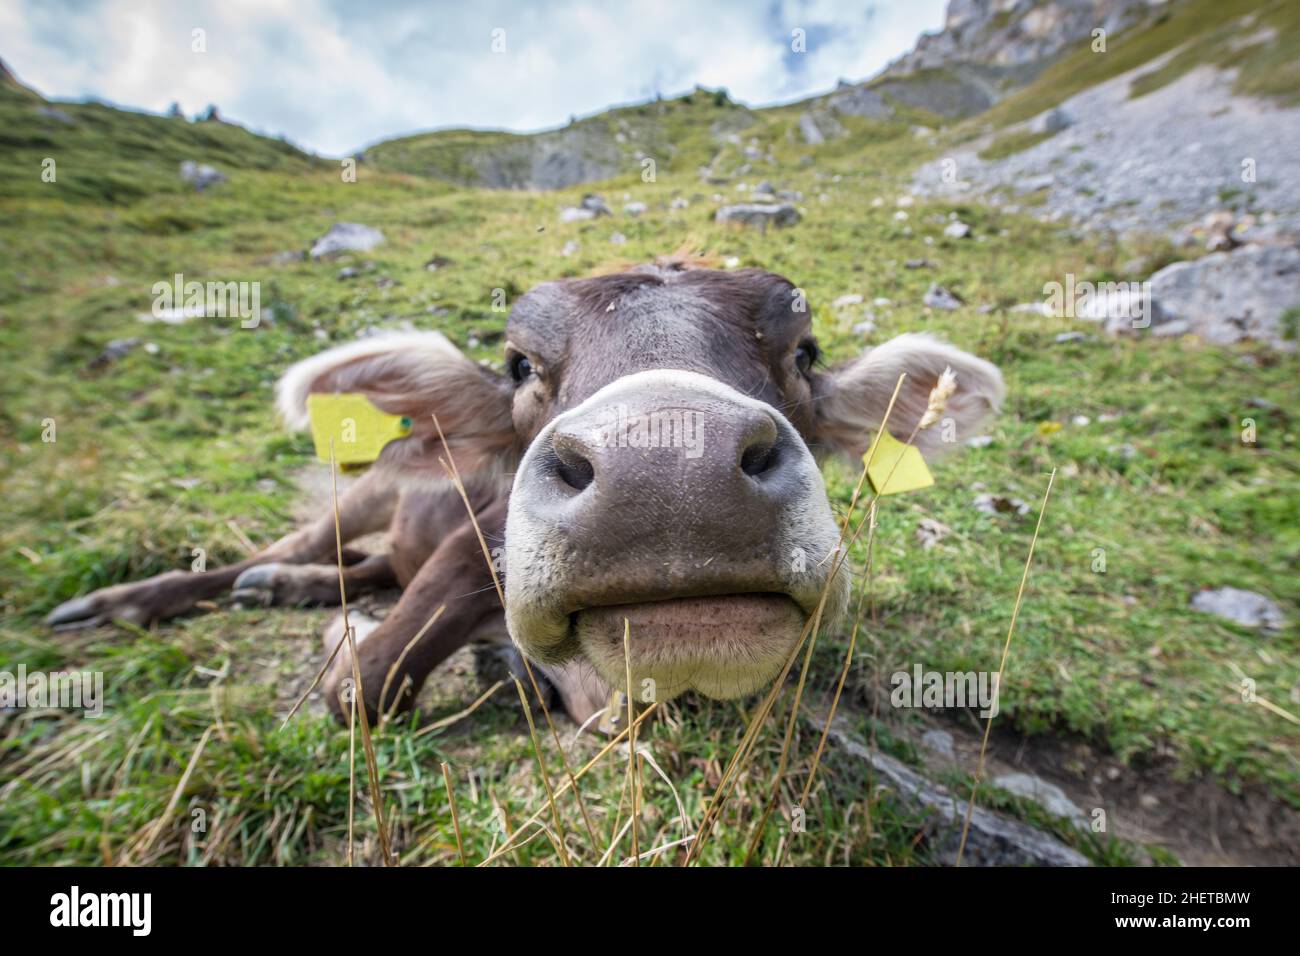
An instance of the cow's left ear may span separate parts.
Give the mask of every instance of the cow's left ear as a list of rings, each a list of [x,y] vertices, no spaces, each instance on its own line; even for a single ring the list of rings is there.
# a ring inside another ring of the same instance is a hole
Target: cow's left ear
[[[466,475],[492,466],[508,472],[513,467],[519,451],[512,416],[513,383],[471,361],[440,333],[431,331],[374,336],[326,351],[291,366],[277,384],[277,406],[290,428],[303,429],[309,426],[308,397],[314,393],[360,393],[381,411],[410,419],[411,434],[384,447],[375,466],[397,476],[435,482],[446,478],[440,459],[447,457],[433,419],[436,415],[458,469]]]
[[[816,444],[832,447],[856,457],[864,454],[882,421],[901,372],[907,375],[887,424],[891,435],[905,442],[925,412],[929,396],[946,367],[956,375],[956,391],[949,397],[940,421],[915,436],[914,443],[929,461],[951,450],[976,433],[982,423],[999,409],[1005,390],[999,369],[990,363],[923,333],[909,333],[898,337],[814,378]]]

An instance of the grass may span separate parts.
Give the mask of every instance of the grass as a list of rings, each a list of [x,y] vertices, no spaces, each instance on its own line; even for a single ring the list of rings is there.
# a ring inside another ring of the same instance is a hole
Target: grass
[[[980,159],[988,161],[999,160],[1031,148],[1055,135],[1054,132],[1044,131],[1035,132],[1027,130],[1016,130],[997,137],[978,153]]]
[[[930,330],[999,364],[1010,398],[986,448],[965,451],[937,468],[935,489],[882,501],[872,566],[877,623],[864,632],[845,687],[845,709],[872,699],[886,675],[921,661],[930,670],[995,669],[1033,528],[1033,517],[989,516],[971,506],[975,486],[1035,502],[1052,467],[1059,471],[1008,663],[999,725],[1046,740],[1069,734],[1131,762],[1300,805],[1300,732],[1284,718],[1240,701],[1238,670],[1256,680],[1257,695],[1293,712],[1300,677],[1295,566],[1300,557],[1300,466],[1293,409],[1300,405],[1296,360],[1252,345],[1214,349],[1194,339],[1053,341],[1077,322],[1007,312],[1068,272],[1093,281],[1122,280],[1120,262],[1168,252],[1135,243],[1101,244],[1055,225],[973,204],[920,201],[898,222],[893,201],[929,150],[906,125],[845,119],[850,136],[813,150],[791,135],[796,109],[749,113],[739,144],[713,138],[714,118],[737,109],[701,94],[661,115],[645,107],[677,149],[648,184],[632,166],[598,188],[616,210],[627,195],[650,206],[644,216],[559,224],[557,214],[592,186],[547,193],[468,190],[375,160],[346,184],[337,167],[235,129],[60,104],[75,124],[48,123],[18,94],[1,95],[0,244],[20,251],[0,266],[0,464],[6,519],[0,529],[0,670],[77,668],[104,672],[109,713],[98,721],[49,710],[0,713],[0,862],[114,862],[161,818],[205,732],[208,737],[174,813],[148,851],[150,862],[323,864],[346,859],[349,733],[312,708],[280,730],[280,719],[316,670],[325,612],[220,610],[157,627],[51,635],[39,620],[55,603],[93,588],[189,565],[197,547],[216,565],[293,528],[296,474],[313,458],[308,437],[285,435],[271,414],[271,384],[287,364],[373,326],[440,328],[476,359],[498,363],[505,314],[493,309],[494,288],[513,297],[543,279],[587,274],[615,260],[649,259],[692,239],[711,252],[789,275],[808,293],[819,338],[833,363],[905,330]],[[449,763],[462,847],[471,864],[500,847],[502,814],[513,826],[547,804],[526,723],[507,686],[464,720],[430,734],[405,721],[375,730],[375,761],[395,850],[405,864],[459,864],[457,834],[440,765]],[[872,784],[870,772],[830,746],[821,757],[804,833],[795,840],[785,817],[809,771],[818,733],[799,726],[756,859],[801,863],[931,863],[923,818]],[[685,699],[638,733],[678,795],[645,766],[638,840],[643,851],[681,837],[677,796],[696,825],[758,702]],[[252,331],[218,320],[144,326],[153,283],[179,272],[188,279],[259,280],[275,321]],[[706,865],[743,862],[781,764],[789,694],[780,699],[701,856]],[[712,195],[764,179],[804,192],[802,223],[761,236],[715,225]],[[1231,584],[1272,595],[1294,623],[1268,635],[1190,611],[1196,588]],[[330,263],[291,258],[338,219],[380,226],[388,240],[371,253]],[[581,784],[597,835],[611,836],[626,772],[625,752],[596,765]],[[812,657],[804,701],[828,701],[842,668],[849,626],[823,633]],[[868,340],[852,331],[860,316],[827,305],[849,291],[888,299]],[[574,862],[599,860],[571,796],[557,800]],[[183,158],[214,163],[231,181],[196,195],[175,174]],[[358,859],[378,863],[377,835],[362,781],[355,814]],[[1135,862],[1141,855],[1119,842],[1060,832],[1096,861]],[[479,691],[463,682],[424,698],[432,719],[461,712]],[[834,461],[825,468],[833,505],[846,509],[859,470]],[[969,303],[953,313],[927,313],[920,297],[937,280]],[[556,864],[556,851],[543,835],[501,858],[519,864]],[[943,521],[952,534],[928,551],[914,537],[921,517]],[[135,337],[142,345],[105,367],[89,367],[110,340]],[[976,239],[955,241],[941,235],[950,212],[972,225]],[[540,726],[537,738],[557,788],[562,776],[554,743]],[[894,722],[860,728],[903,755]],[[737,175],[750,136],[774,154]],[[979,799],[1037,819],[1031,807],[982,792]],[[58,158],[59,182],[40,182],[40,157]],[[576,768],[600,746],[583,738],[568,760]],[[1241,443],[1241,418],[1257,420],[1258,443]],[[697,168],[709,164],[725,185],[702,183]],[[57,423],[57,442],[41,441],[47,418]],[[433,272],[423,266],[434,254],[452,261]]]

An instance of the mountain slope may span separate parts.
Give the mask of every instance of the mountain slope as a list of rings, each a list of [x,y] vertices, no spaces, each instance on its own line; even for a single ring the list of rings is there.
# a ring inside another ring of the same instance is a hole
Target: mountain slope
[[[35,197],[51,185],[40,176],[46,159],[54,159],[58,196],[66,201],[127,205],[157,193],[193,191],[178,173],[180,162],[212,163],[225,169],[304,170],[320,161],[286,142],[258,135],[236,125],[218,120],[198,121],[119,109],[99,103],[51,103],[23,84],[0,62],[0,150],[9,164],[31,174],[0,177],[0,198]]]

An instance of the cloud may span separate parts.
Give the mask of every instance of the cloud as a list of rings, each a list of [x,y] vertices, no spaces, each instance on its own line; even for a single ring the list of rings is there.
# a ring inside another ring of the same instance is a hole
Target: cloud
[[[919,33],[942,25],[944,0],[776,0],[764,8],[746,0],[657,0],[653,3],[609,5],[596,0],[552,0],[542,3],[477,0],[472,4],[407,0],[222,0],[182,3],[166,0],[7,0],[0,8],[0,54],[22,80],[54,98],[96,98],[127,106],[163,112],[174,100],[191,115],[216,102],[227,117],[333,156],[346,154],[367,143],[409,132],[452,126],[530,130],[552,127],[613,105],[690,90],[696,84],[727,87],[732,97],[753,106],[785,101],[827,90],[840,78],[865,79],[913,45]],[[795,28],[805,31],[807,53],[792,52],[790,39]]]

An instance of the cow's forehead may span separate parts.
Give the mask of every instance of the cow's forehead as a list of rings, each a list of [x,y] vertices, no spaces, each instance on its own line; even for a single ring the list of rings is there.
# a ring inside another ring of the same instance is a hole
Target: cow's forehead
[[[534,288],[517,302],[511,316],[508,336],[515,345],[541,359],[555,378],[561,405],[575,403],[620,376],[655,368],[681,369],[710,375],[750,394],[771,393],[776,400],[781,385],[772,368],[792,342],[808,332],[808,318],[789,281],[759,270],[728,273],[705,270],[669,271],[650,268],[595,278],[552,282]]]

